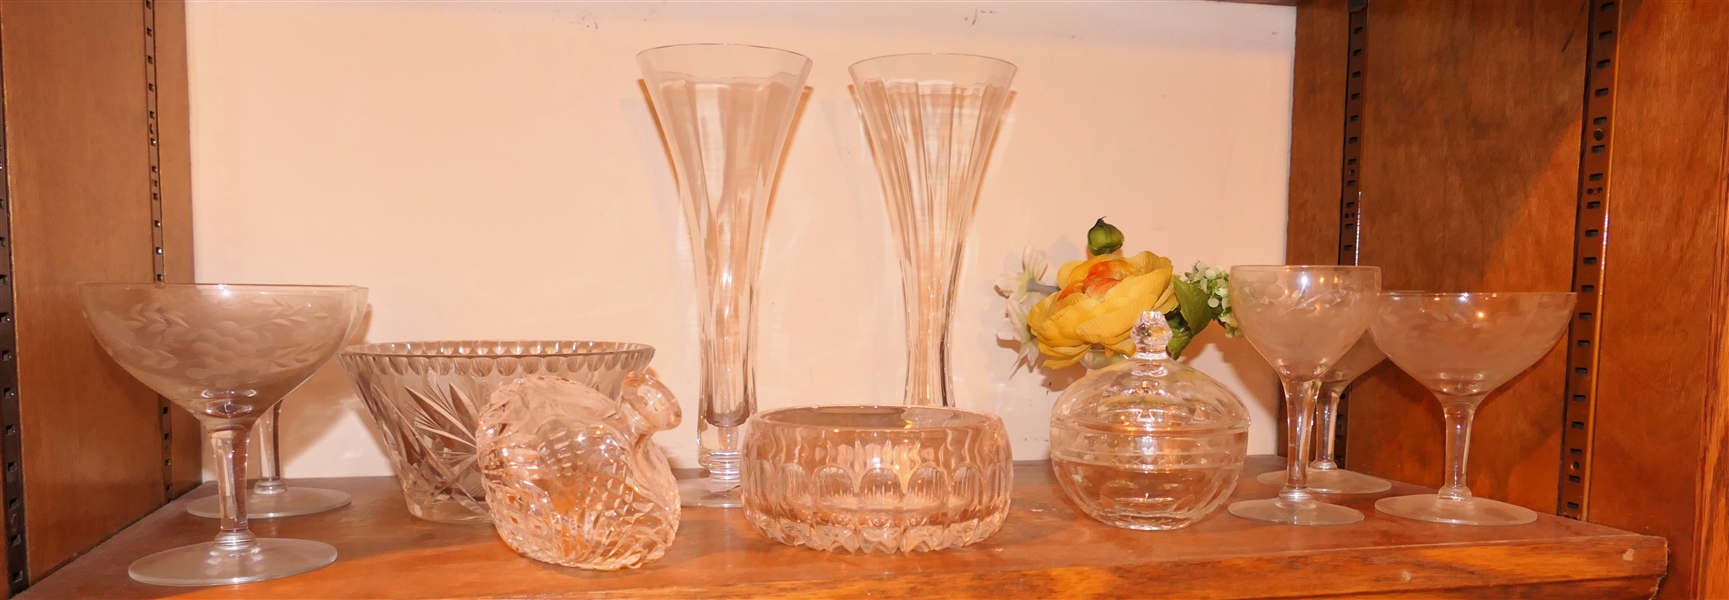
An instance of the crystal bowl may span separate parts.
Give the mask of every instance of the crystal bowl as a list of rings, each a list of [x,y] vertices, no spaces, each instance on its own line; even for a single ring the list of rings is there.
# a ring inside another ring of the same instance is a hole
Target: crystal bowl
[[[788,408],[761,413],[751,418],[744,447],[743,503],[747,519],[763,535],[786,544],[828,551],[895,553],[939,550],[971,544],[986,539],[998,530],[1008,513],[1012,475],[1010,446],[1001,418],[989,414],[950,408],[903,406],[825,406]]]
[[[361,345],[349,347],[337,358],[356,385],[389,450],[411,514],[436,522],[487,523],[490,519],[477,459],[476,436],[478,419],[490,396],[500,385],[533,375],[557,376],[587,385],[617,400],[626,374],[646,368],[655,350],[644,344],[582,341],[435,341]]]

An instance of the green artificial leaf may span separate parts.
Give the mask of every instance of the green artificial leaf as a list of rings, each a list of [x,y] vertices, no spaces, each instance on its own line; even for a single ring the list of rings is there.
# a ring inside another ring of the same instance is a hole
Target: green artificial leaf
[[[1180,314],[1189,326],[1189,333],[1191,337],[1200,333],[1212,321],[1218,316],[1218,309],[1207,305],[1211,297],[1203,287],[1186,282],[1177,278],[1173,283],[1176,296],[1178,300]]]
[[[1192,340],[1192,334],[1188,331],[1187,327],[1178,327],[1172,326],[1172,337],[1166,348],[1168,354],[1174,359],[1180,358],[1182,352],[1189,344]]]

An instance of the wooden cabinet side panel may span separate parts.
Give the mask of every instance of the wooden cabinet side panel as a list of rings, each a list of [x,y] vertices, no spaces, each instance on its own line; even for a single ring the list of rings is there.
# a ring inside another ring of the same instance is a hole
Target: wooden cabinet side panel
[[[1710,2],[1642,2],[1624,6],[1615,62],[1615,130],[1610,169],[1608,248],[1605,257],[1595,424],[1587,518],[1593,522],[1669,538],[1673,558],[1663,597],[1723,597],[1723,589],[1704,595],[1695,527],[1708,401],[1714,392],[1712,358],[1719,354],[1722,313],[1709,314],[1722,303],[1725,242],[1725,131],[1729,129],[1729,4]],[[1720,573],[1729,566],[1720,562],[1712,567]]]
[[[165,266],[165,281],[172,283],[196,282],[193,264],[189,87],[184,0],[154,0],[154,22],[156,49],[158,126]],[[175,497],[197,487],[202,481],[202,433],[197,421],[189,412],[176,408],[169,411],[172,437],[170,491]]]
[[[1384,288],[1443,292],[1568,291],[1571,286],[1587,19],[1584,1],[1447,2],[1372,0],[1367,9],[1367,60],[1361,158],[1361,263],[1383,267]],[[1478,414],[1469,459],[1469,484],[1475,493],[1553,514],[1556,501],[1565,376],[1565,349],[1560,344],[1538,364],[1491,395]],[[1351,468],[1414,483],[1438,485],[1442,477],[1444,436],[1439,406],[1428,392],[1392,365],[1383,365],[1362,380],[1351,395],[1348,447]]]
[[[26,516],[31,580],[37,579],[164,503],[160,414],[156,395],[113,363],[88,333],[74,285],[84,281],[149,281],[153,276],[142,5],[135,2],[0,2],[11,193]]]
[[[1292,139],[1286,264],[1334,264],[1338,256],[1346,86],[1346,68],[1349,12],[1346,0],[1306,0],[1297,5],[1297,31],[1292,114]]]

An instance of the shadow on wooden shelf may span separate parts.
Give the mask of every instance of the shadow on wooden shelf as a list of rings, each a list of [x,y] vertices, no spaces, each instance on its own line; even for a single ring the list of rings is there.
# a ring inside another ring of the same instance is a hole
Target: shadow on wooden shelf
[[[962,549],[906,556],[832,554],[781,545],[755,534],[738,510],[686,509],[677,542],[664,558],[635,570],[605,573],[544,565],[515,555],[487,526],[438,524],[410,517],[394,477],[321,479],[316,484],[353,493],[353,506],[321,515],[253,522],[257,535],[310,538],[334,544],[342,555],[335,565],[304,575],[241,586],[187,589],[149,586],[130,581],[125,568],[133,560],[151,552],[210,539],[216,524],[184,513],[186,500],[212,493],[207,487],[163,508],[25,592],[23,598],[419,598],[528,596],[566,598],[599,596],[644,598],[885,597],[1246,597],[1339,595],[1481,597],[1485,594],[1544,598],[1649,597],[1667,567],[1664,540],[1544,515],[1531,525],[1497,528],[1447,526],[1403,520],[1374,512],[1373,501],[1383,495],[1332,498],[1369,515],[1364,522],[1347,526],[1302,528],[1255,523],[1218,511],[1191,528],[1170,532],[1141,532],[1110,528],[1081,516],[1056,485],[1047,462],[1017,462],[1013,510],[1002,530],[986,541]],[[1280,467],[1278,458],[1252,457],[1233,499],[1268,498],[1277,490],[1253,482],[1253,475]],[[1418,493],[1422,488],[1397,483],[1390,494]]]

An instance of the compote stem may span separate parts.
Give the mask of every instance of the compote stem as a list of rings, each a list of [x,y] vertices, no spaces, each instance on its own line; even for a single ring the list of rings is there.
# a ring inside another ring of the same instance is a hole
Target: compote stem
[[[279,403],[259,419],[256,426],[259,430],[261,440],[260,467],[260,479],[254,484],[253,493],[267,495],[284,493],[287,487],[282,483],[279,455],[279,430],[277,426],[281,416],[282,404]]]
[[[1448,463],[1448,471],[1445,485],[1437,492],[1440,497],[1449,500],[1468,500],[1473,497],[1466,485],[1466,470],[1471,430],[1475,411],[1484,398],[1484,394],[1468,396],[1443,397],[1443,408],[1446,425],[1446,451]]]
[[[244,477],[247,450],[246,443],[251,423],[231,421],[205,422],[204,429],[217,458],[217,477],[220,512],[220,532],[216,539],[217,546],[227,549],[241,549],[256,545],[256,539],[249,529],[246,513],[246,497],[238,491],[240,479]]]
[[[1286,486],[1279,493],[1280,499],[1295,503],[1307,503],[1312,501],[1312,495],[1307,488],[1307,470],[1314,429],[1312,422],[1320,386],[1320,380],[1298,381],[1281,377],[1286,396],[1288,418],[1287,422],[1288,430],[1287,435],[1289,460]]]
[[[1316,450],[1319,454],[1310,466],[1317,470],[1334,470],[1338,466],[1334,463],[1336,436],[1336,412],[1345,386],[1344,382],[1324,384],[1322,389],[1326,396],[1326,401],[1318,410],[1318,427],[1321,437],[1316,444]]]

